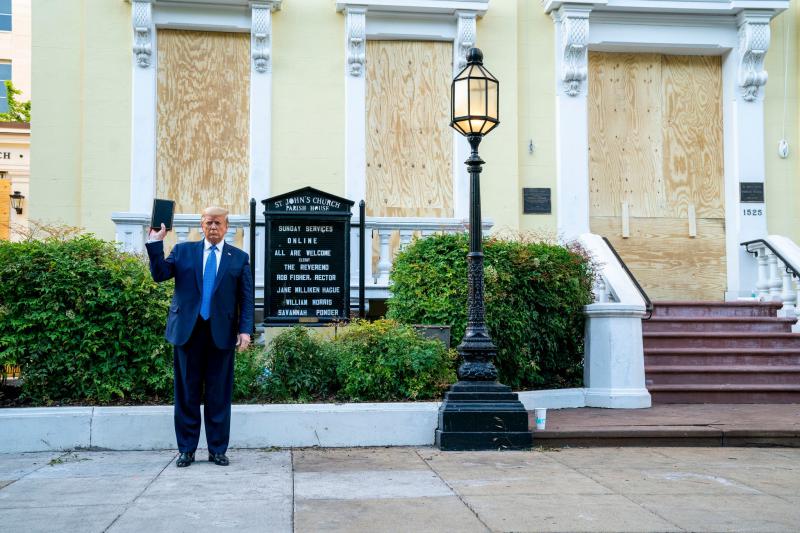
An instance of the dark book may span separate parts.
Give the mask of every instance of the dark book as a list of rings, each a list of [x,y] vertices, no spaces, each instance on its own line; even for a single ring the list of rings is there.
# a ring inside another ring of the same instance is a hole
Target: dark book
[[[159,230],[163,222],[167,230],[171,230],[173,225],[175,202],[171,200],[161,199],[154,199],[151,218],[151,228]]]

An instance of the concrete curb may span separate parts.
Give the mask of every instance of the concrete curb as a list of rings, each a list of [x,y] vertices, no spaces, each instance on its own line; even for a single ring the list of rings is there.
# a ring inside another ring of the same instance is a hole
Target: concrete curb
[[[439,401],[412,403],[281,404],[251,405],[233,405],[230,447],[236,448],[293,447],[428,446],[433,444],[438,421]],[[160,406],[15,408],[0,409],[0,453],[13,453],[83,449],[132,450],[175,449],[172,405]],[[547,391],[522,392],[519,396],[526,408],[540,407],[557,408],[583,406],[583,388]],[[200,447],[205,447],[205,438],[201,431]]]

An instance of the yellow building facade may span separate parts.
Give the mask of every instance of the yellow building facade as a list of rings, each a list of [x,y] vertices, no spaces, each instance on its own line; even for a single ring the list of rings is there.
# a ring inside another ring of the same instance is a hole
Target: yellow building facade
[[[366,203],[374,231],[373,278],[385,277],[390,251],[413,234],[454,226],[468,217],[467,143],[449,128],[449,83],[471,45],[483,49],[485,65],[500,81],[500,126],[481,143],[483,214],[497,234],[527,233],[567,241],[589,232],[608,237],[654,299],[732,299],[750,295],[752,263],[739,243],[775,233],[800,242],[800,181],[798,177],[798,2],[764,0],[699,2],[682,0],[361,0],[202,0],[33,0],[33,86],[36,108],[32,130],[30,216],[37,220],[80,226],[105,238],[116,238],[136,249],[142,236],[130,228],[141,227],[154,197],[174,198],[188,222],[205,204],[223,204],[243,220],[251,197],[260,200],[306,186]]]

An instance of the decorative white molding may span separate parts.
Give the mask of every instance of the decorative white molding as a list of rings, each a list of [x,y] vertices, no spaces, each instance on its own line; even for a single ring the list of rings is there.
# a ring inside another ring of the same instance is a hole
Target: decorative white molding
[[[259,73],[269,72],[271,69],[271,17],[272,5],[267,3],[254,3],[251,3],[251,13],[252,17],[251,26],[251,49],[252,59],[254,63],[254,70]]]
[[[133,52],[135,54],[137,65],[142,68],[146,68],[150,67],[153,50],[153,36],[154,30],[152,12],[152,0],[134,0],[132,3],[132,20],[134,37]]]
[[[590,8],[573,8],[561,7],[555,15],[557,21],[561,24],[561,47],[559,51],[562,55],[561,78],[565,93],[570,96],[576,96],[582,92],[584,84],[587,78],[588,68],[588,45]]]
[[[767,84],[768,74],[763,68],[765,57],[770,44],[770,29],[769,25],[770,15],[753,15],[747,12],[742,12],[737,19],[739,32],[739,84],[742,89],[744,100],[750,102],[756,100],[760,88]]]
[[[457,35],[454,48],[457,55],[457,64],[456,73],[466,66],[466,55],[469,49],[476,46],[476,23],[477,15],[473,12],[459,12],[457,22]]]
[[[348,73],[352,76],[359,77],[363,75],[366,52],[366,9],[362,7],[347,7],[346,12],[347,38],[347,65]]]
[[[350,8],[359,7],[365,8],[370,12],[383,12],[402,15],[409,14],[416,15],[420,14],[427,15],[454,15],[461,10],[474,12],[481,16],[488,10],[490,0],[337,0],[336,5],[337,12],[341,12]]]

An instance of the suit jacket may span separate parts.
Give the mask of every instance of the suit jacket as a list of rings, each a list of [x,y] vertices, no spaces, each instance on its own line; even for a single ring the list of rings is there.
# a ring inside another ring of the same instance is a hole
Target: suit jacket
[[[204,241],[178,243],[165,260],[162,240],[146,244],[150,262],[151,275],[156,282],[175,278],[175,289],[169,312],[165,336],[170,343],[177,346],[185,344],[189,339],[199,315],[202,297]],[[221,257],[212,294],[210,323],[213,341],[219,349],[234,349],[239,333],[252,334],[254,319],[253,315],[254,297],[248,254],[226,242],[221,251]]]

